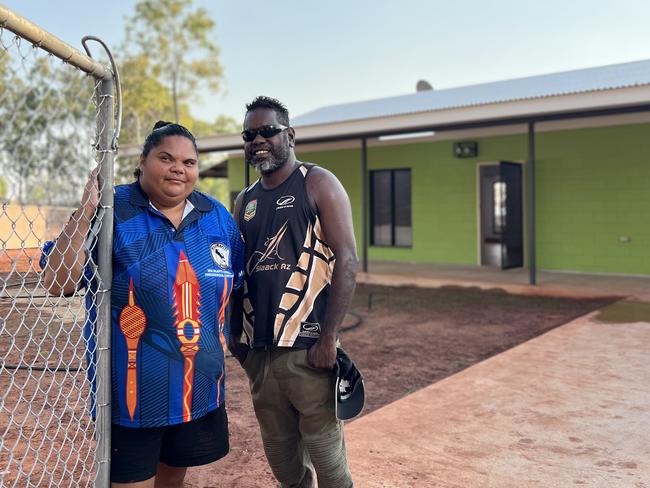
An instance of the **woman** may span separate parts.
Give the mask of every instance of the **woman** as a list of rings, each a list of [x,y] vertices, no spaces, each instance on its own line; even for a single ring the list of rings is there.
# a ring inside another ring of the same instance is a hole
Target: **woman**
[[[229,450],[227,420],[224,402],[224,353],[227,342],[224,326],[225,309],[233,286],[238,286],[242,275],[243,250],[240,234],[232,218],[220,202],[193,189],[198,173],[198,151],[194,137],[187,129],[177,124],[159,121],[145,140],[134,184],[115,186],[112,297],[112,422],[111,477],[114,487],[182,486],[187,467],[210,463],[224,456]],[[99,200],[97,173],[95,169],[85,187],[81,205],[56,241],[45,245],[43,263],[45,284],[51,294],[72,294],[78,286],[95,287],[84,249]],[[87,326],[94,327],[95,307],[89,300]]]

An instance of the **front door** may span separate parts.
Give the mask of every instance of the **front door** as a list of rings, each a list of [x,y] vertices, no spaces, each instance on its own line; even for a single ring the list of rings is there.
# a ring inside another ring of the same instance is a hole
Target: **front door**
[[[501,162],[497,164],[480,166],[480,214],[481,264],[499,267],[505,269],[523,266],[523,220],[522,197],[522,168],[520,163]]]

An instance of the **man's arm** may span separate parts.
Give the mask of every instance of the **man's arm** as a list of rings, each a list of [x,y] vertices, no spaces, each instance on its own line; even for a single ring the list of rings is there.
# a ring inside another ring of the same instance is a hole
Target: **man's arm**
[[[92,221],[95,215],[99,201],[98,178],[97,180],[98,171],[96,167],[91,173],[88,181],[85,186],[80,206],[67,222],[57,239],[47,259],[47,263],[43,271],[45,287],[51,295],[71,295],[76,291],[80,282],[87,256],[84,247]]]
[[[335,255],[335,262],[327,305],[319,339],[309,350],[308,359],[312,366],[319,368],[332,368],[336,360],[336,346],[337,332],[345,316],[355,289],[358,261],[356,243],[353,228],[351,206],[347,193],[339,181],[331,172],[319,167],[315,167],[309,172],[306,183],[307,191],[318,210],[325,241]]]
[[[233,356],[243,363],[249,349],[239,342],[243,329],[243,307],[244,285],[232,291],[229,306],[229,318],[228,322],[229,332],[229,339],[228,348]],[[234,206],[233,215],[236,223],[239,225],[239,215],[245,192],[243,189],[236,198]]]

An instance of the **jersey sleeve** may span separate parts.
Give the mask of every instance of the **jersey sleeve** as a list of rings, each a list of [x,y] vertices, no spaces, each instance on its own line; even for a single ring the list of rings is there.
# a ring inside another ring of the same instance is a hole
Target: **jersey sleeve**
[[[44,270],[47,264],[48,259],[50,254],[51,253],[54,246],[54,241],[48,241],[44,244],[39,261],[39,265],[42,271],[43,270]]]

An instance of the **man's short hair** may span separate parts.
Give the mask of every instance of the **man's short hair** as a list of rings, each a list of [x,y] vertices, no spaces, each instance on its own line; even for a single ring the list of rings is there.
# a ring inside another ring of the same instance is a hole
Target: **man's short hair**
[[[250,103],[246,105],[246,112],[247,114],[252,111],[261,108],[270,109],[276,112],[277,116],[278,122],[289,127],[289,112],[285,105],[275,98],[264,96],[258,96]]]

